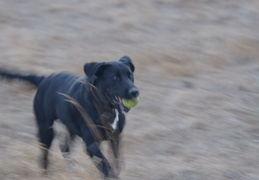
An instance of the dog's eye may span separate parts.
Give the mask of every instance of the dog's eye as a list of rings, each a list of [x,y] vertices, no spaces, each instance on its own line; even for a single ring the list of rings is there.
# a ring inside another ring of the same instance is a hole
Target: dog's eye
[[[133,74],[129,73],[128,76],[128,78],[132,80],[133,78]]]
[[[113,80],[119,80],[121,78],[117,75],[116,74],[113,78]]]

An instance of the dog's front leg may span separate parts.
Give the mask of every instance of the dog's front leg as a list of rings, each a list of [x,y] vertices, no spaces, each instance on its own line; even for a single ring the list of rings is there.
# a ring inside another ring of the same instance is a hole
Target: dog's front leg
[[[82,140],[83,139],[86,145],[87,151],[89,155],[92,159],[97,168],[102,172],[106,179],[107,178],[116,178],[115,174],[111,166],[102,153],[100,149],[99,144],[95,139],[93,135],[86,125],[81,129],[82,136]]]
[[[98,169],[104,174],[105,178],[117,178],[117,177],[114,172],[111,166],[102,153],[97,142],[95,142],[93,143],[87,147],[87,150],[90,156],[93,160],[93,161]]]
[[[120,154],[120,138],[119,133],[118,131],[114,131],[113,134],[113,139],[110,140],[110,147],[111,147],[114,158],[114,162],[113,162],[115,170],[116,170],[116,174],[119,174],[121,169],[120,168],[121,163]]]

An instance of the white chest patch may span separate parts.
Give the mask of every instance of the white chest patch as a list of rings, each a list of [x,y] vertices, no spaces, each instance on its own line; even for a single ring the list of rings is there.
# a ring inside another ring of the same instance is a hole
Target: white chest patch
[[[112,124],[111,125],[114,130],[118,129],[117,128],[117,124],[119,120],[119,113],[117,109],[115,109],[115,118]]]

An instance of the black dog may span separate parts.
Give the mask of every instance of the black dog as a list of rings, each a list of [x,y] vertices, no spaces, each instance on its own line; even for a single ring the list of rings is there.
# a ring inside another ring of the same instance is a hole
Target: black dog
[[[122,103],[122,98],[129,99],[135,98],[140,94],[134,83],[133,73],[135,68],[130,58],[124,55],[120,60],[100,63],[86,63],[84,66],[85,77],[78,77],[72,74],[62,73],[53,74],[47,77],[43,76],[13,74],[6,71],[0,71],[0,77],[7,79],[19,79],[27,81],[39,88],[38,89],[34,101],[34,110],[39,131],[38,134],[40,143],[44,146],[41,162],[43,168],[47,169],[48,163],[48,149],[50,148],[54,135],[52,126],[55,120],[59,119],[61,121],[65,124],[72,140],[76,135],[82,138],[86,145],[86,149],[91,158],[95,157],[98,159],[97,168],[103,173],[105,177],[115,177],[113,169],[102,153],[99,147],[99,141],[97,140],[90,127],[87,123],[77,107],[68,101],[67,97],[69,97],[77,102],[81,108],[87,113],[91,120],[97,128],[102,140],[111,140],[107,136],[106,130],[103,123],[96,105],[96,100],[93,100],[94,92],[91,91],[91,88],[97,90],[107,103],[108,109],[108,113],[112,114],[113,120],[109,119],[110,127],[119,134],[122,132],[125,124],[125,118],[124,113],[129,111]],[[69,142],[67,142],[61,149],[62,152],[69,152]],[[102,104],[100,105],[101,102],[97,102],[101,108]],[[115,151],[115,156],[119,155]]]

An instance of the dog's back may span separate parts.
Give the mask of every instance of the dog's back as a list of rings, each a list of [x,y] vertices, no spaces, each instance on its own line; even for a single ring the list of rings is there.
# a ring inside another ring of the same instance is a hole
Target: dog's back
[[[57,119],[61,120],[67,127],[69,131],[77,135],[81,136],[81,133],[79,127],[85,124],[85,121],[81,118],[77,117],[81,115],[72,104],[66,101],[66,99],[62,93],[69,96],[79,103],[94,121],[98,118],[98,114],[94,108],[94,106],[85,86],[88,82],[88,77],[79,77],[71,74],[63,73],[59,73],[57,74],[53,74],[47,77],[43,80],[39,86],[36,94],[34,100],[34,109],[37,120],[40,126],[49,127],[53,126],[53,121]]]

